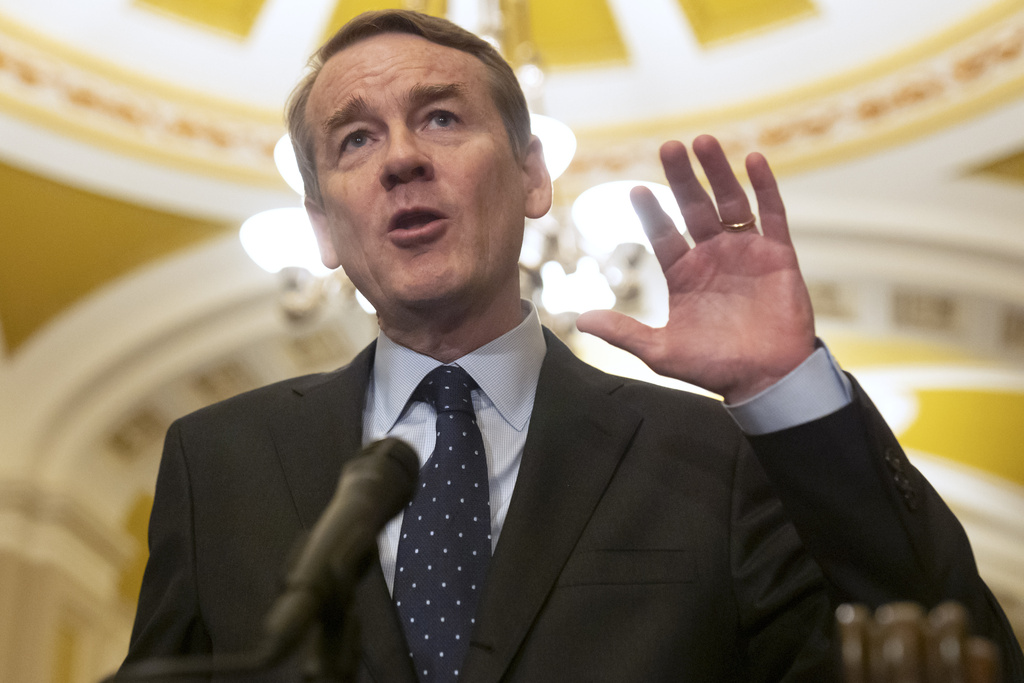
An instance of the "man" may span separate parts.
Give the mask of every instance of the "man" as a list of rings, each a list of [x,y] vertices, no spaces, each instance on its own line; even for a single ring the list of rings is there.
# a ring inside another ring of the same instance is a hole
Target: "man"
[[[733,419],[714,401],[600,373],[574,358],[519,297],[518,261],[524,218],[544,215],[552,200],[540,142],[530,135],[525,102],[510,69],[486,43],[442,20],[407,12],[382,12],[357,17],[322,48],[289,107],[289,124],[305,181],[307,207],[326,266],[341,267],[379,312],[380,338],[336,373],[294,379],[219,404],[176,422],[168,433],[150,528],[150,555],[128,661],[158,654],[243,651],[254,646],[295,539],[314,524],[329,499],[341,465],[365,444],[390,434],[415,445],[428,484],[435,445],[448,444],[441,405],[427,395],[434,372],[466,372],[477,428],[468,422],[461,436],[481,440],[486,481],[491,558],[459,557],[438,581],[460,585],[458,617],[434,614],[452,642],[439,649],[410,610],[424,567],[409,539],[429,502],[422,494],[379,535],[379,554],[355,593],[353,614],[360,628],[360,680],[643,680],[734,681],[827,680],[832,673],[832,611],[839,602],[961,601],[980,632],[1003,647],[1009,680],[1024,680],[1019,650],[1001,611],[977,574],[965,536],[950,512],[905,457],[869,402],[820,347],[774,177],[760,154],[746,160],[764,235],[716,140],[703,136],[692,145],[713,189],[714,201],[696,180],[684,145],[664,145],[661,160],[696,246],[690,248],[648,191],[637,189],[632,198],[667,278],[670,322],[658,331],[610,311],[581,315],[578,326],[632,352],[660,373],[697,384],[724,396]],[[452,524],[469,522],[457,507],[440,511]],[[270,674],[267,680],[294,680],[295,666]],[[462,585],[462,567],[482,577]]]

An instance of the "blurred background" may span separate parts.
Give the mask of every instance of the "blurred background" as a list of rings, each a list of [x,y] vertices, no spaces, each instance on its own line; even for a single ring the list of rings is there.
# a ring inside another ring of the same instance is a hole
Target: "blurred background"
[[[0,681],[93,682],[124,655],[146,552],[145,533],[163,434],[172,419],[209,403],[274,380],[340,366],[376,334],[375,320],[342,273],[326,274],[297,249],[308,236],[295,214],[302,201],[274,162],[285,100],[315,48],[342,23],[362,10],[404,6],[445,16],[494,40],[516,68],[545,132],[550,161],[564,145],[565,172],[555,181],[556,205],[549,216],[528,224],[521,269],[524,296],[535,300],[546,323],[588,360],[611,371],[656,380],[640,363],[572,330],[577,312],[609,305],[655,324],[664,316],[665,298],[657,267],[627,218],[616,181],[664,183],[656,152],[662,140],[717,134],[740,169],[746,152],[762,150],[777,170],[817,314],[819,334],[875,398],[912,457],[959,515],[968,531],[983,575],[1024,634],[1024,31],[1024,0],[424,0],[0,0]]]

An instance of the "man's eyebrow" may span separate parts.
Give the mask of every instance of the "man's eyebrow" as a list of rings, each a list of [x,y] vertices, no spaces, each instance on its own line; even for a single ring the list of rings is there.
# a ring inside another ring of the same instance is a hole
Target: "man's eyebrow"
[[[333,131],[348,124],[353,121],[369,116],[370,108],[366,101],[361,97],[357,96],[349,100],[340,108],[333,113],[322,125],[323,132],[329,137]]]
[[[445,84],[440,84],[418,85],[413,87],[409,95],[410,108],[415,109],[440,100],[458,97],[463,95],[465,91],[465,87],[463,83],[447,83]]]

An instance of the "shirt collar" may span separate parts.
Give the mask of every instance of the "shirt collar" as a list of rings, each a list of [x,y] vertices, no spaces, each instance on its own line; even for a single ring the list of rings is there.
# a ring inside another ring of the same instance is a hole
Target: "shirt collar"
[[[540,369],[547,348],[536,309],[530,302],[522,300],[523,320],[518,326],[494,340],[454,361],[474,378],[487,400],[492,402],[505,421],[518,431],[525,429],[532,411]],[[379,433],[387,433],[399,419],[413,391],[427,373],[441,364],[436,360],[395,343],[382,332],[378,336],[369,394],[374,402],[375,426]]]

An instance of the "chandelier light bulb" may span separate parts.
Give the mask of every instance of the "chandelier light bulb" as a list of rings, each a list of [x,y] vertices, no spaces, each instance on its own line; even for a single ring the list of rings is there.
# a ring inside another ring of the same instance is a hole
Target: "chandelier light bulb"
[[[609,309],[615,305],[616,298],[607,281],[600,271],[597,261],[586,255],[577,261],[575,273],[567,274],[557,261],[549,261],[541,267],[541,277],[543,284],[541,295],[541,303],[549,313],[558,314],[568,312],[580,313],[597,309]]]
[[[274,148],[274,160],[278,171],[290,187],[300,195],[304,195],[304,186],[289,135],[286,134],[279,139]]]
[[[244,249],[251,259],[267,272],[276,273],[287,267],[300,267],[319,277],[331,272],[322,264],[312,228],[304,209],[295,207],[273,209],[261,212],[247,219],[241,226],[239,236]]]
[[[641,223],[632,206],[629,195],[633,187],[642,186],[649,188],[681,232],[685,230],[685,224],[670,188],[658,183],[630,180],[607,182],[587,189],[573,203],[571,213],[573,221],[593,254],[610,255],[618,245],[626,243],[640,243],[651,252],[650,242],[643,231]]]
[[[560,176],[568,167],[571,162],[577,147],[577,140],[570,127],[558,120],[544,115],[536,114],[531,114],[531,122],[532,132],[540,138],[543,148],[544,156],[552,181]]]

